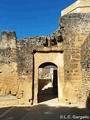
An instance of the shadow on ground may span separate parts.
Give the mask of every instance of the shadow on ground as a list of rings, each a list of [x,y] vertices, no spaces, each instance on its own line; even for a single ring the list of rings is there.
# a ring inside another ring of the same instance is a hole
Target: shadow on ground
[[[43,104],[39,104],[41,105],[37,105],[32,107],[15,107],[4,116],[2,117],[0,117],[0,120],[90,120],[90,108],[82,109],[75,108],[63,107],[51,107]],[[0,108],[0,112],[1,111],[6,108],[2,108],[1,110]]]
[[[54,89],[51,88],[49,88],[43,91],[41,91],[40,95],[38,96],[38,100],[39,104],[40,102],[44,102],[55,98],[59,98],[57,97],[59,96],[52,91]],[[51,93],[50,94],[50,92],[51,92]]]

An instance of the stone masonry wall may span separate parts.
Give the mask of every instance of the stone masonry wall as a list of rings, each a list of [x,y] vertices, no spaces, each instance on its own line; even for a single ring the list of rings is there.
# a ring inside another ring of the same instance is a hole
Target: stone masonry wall
[[[81,46],[84,42],[90,32],[90,14],[78,13],[74,13],[72,14],[68,14],[64,16],[60,17],[60,29],[62,36],[63,41],[64,55],[64,69],[65,75],[64,73],[65,85],[64,92],[65,100],[66,102],[71,104],[72,103],[76,103],[76,104],[78,103],[79,105],[80,101],[80,98],[84,96],[81,96],[82,77],[81,62],[80,63],[81,59]]]
[[[22,101],[25,102],[31,100],[32,100],[32,91],[33,73],[33,51],[44,44],[45,42],[46,44],[46,37],[35,37],[25,38],[22,40],[17,40],[15,32],[11,32],[3,31],[2,34],[0,42],[0,94],[1,96],[5,96],[10,94],[14,96],[16,96],[16,98],[21,99],[21,98],[25,100]]]
[[[8,94],[12,93],[10,94],[16,95],[16,92],[18,88],[17,79],[17,70],[16,55],[16,41],[17,43],[16,33],[14,32],[9,32],[3,31],[2,34],[0,42],[0,95],[4,95]]]
[[[60,17],[60,27],[50,36],[45,36],[39,37],[41,36],[32,37],[28,37],[21,40],[17,40],[15,32],[11,32],[3,31],[2,34],[0,42],[0,96],[4,96],[9,94],[15,96],[19,99],[23,99],[24,103],[32,101],[33,95],[32,97],[33,85],[34,64],[33,53],[35,53],[38,48],[46,47],[45,49],[51,48],[54,46],[58,48],[63,45],[62,49],[63,48],[62,50],[64,54],[64,85],[63,89],[64,103],[73,104],[71,103],[77,104],[84,103],[87,98],[86,92],[84,91],[89,91],[85,88],[89,88],[83,85],[83,84],[88,82],[85,81],[89,81],[90,73],[90,68],[89,70],[90,64],[89,56],[90,54],[89,45],[90,21],[90,14],[80,13],[72,13],[74,14],[70,14]],[[83,99],[83,95],[85,92],[84,101]]]
[[[89,35],[85,41],[81,48],[81,57],[82,71],[82,87],[83,91],[82,89],[82,94],[83,98],[82,101],[85,101],[89,98],[90,100],[89,96],[90,98],[90,33]]]

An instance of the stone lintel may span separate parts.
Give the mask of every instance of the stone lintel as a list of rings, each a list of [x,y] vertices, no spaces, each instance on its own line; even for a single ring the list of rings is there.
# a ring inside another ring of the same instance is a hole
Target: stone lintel
[[[54,52],[58,52],[61,51],[59,52],[63,51],[63,48],[59,46],[53,46],[51,47],[42,47],[37,49],[36,52],[50,52],[50,51]]]

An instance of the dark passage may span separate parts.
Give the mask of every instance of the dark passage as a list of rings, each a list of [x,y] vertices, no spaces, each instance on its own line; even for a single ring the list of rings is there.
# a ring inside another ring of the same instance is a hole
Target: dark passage
[[[57,69],[56,65],[50,63],[46,64],[46,62],[44,67],[44,64],[42,68],[41,66],[39,69],[39,73],[38,88],[38,101],[39,103],[42,102],[52,99],[58,97],[58,84],[57,80],[58,82],[57,77],[58,79]]]
[[[87,99],[87,104],[86,102],[87,108],[89,108],[90,110],[90,93]]]
[[[58,95],[58,90],[57,77],[57,70],[54,70],[53,73],[53,91],[55,95]]]

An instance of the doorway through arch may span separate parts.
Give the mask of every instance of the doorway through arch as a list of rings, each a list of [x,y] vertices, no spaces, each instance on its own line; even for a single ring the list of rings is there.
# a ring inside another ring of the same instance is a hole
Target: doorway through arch
[[[55,98],[59,97],[58,96],[58,68],[54,63],[48,62],[44,62],[46,63],[41,64],[38,69],[38,101],[39,103],[45,101]]]

